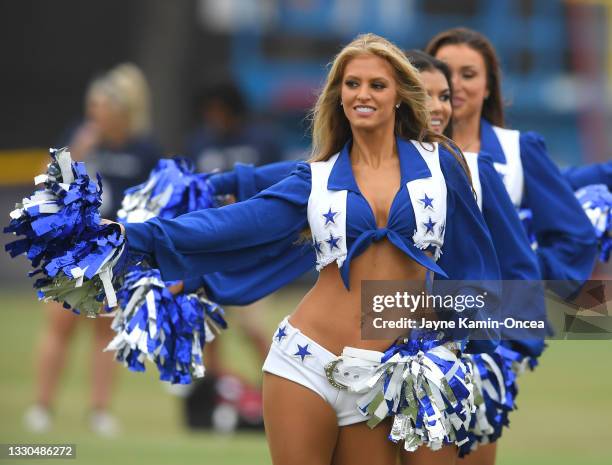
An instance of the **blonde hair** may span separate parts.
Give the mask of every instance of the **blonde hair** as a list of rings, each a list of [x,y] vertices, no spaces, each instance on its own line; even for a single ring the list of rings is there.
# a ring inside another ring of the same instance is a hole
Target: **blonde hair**
[[[142,71],[135,65],[131,63],[123,63],[115,67],[102,76],[94,80],[90,85],[87,92],[86,99],[91,99],[93,95],[100,94],[107,97],[121,108],[127,115],[129,131],[131,136],[141,135],[151,131],[151,97],[148,83]]]
[[[469,176],[469,170],[462,153],[447,137],[435,133],[430,127],[430,116],[427,106],[427,95],[422,84],[418,70],[412,65],[400,48],[380,36],[369,33],[360,35],[342,49],[332,62],[324,86],[310,114],[312,131],[312,152],[309,162],[325,161],[340,150],[352,136],[350,125],[340,105],[341,83],[347,63],[355,57],[368,54],[380,57],[388,62],[395,71],[398,95],[401,105],[395,110],[395,134],[405,139],[412,139],[421,142],[440,142],[453,154]]]

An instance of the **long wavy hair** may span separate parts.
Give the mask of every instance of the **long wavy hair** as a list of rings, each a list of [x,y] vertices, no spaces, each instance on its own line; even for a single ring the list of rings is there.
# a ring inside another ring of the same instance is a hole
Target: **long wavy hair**
[[[418,70],[412,65],[400,48],[380,36],[369,33],[358,36],[341,50],[332,62],[324,85],[310,114],[312,130],[312,152],[309,162],[325,161],[340,150],[352,136],[351,127],[340,104],[341,84],[345,69],[349,61],[356,57],[369,54],[380,57],[388,62],[394,69],[400,106],[395,112],[395,134],[405,139],[410,139],[422,142],[438,142],[447,148],[456,158],[470,178],[469,171],[462,153],[451,140],[444,136],[436,134],[430,127],[430,115],[427,108],[427,95],[420,79]]]
[[[504,127],[505,123],[503,98],[501,91],[501,71],[498,57],[492,44],[485,36],[478,32],[467,28],[453,28],[440,33],[431,39],[426,48],[426,52],[435,57],[440,48],[446,45],[459,45],[464,44],[476,51],[482,56],[485,64],[487,81],[487,87],[489,91],[489,95],[484,101],[482,111],[482,117],[484,118],[495,126]]]

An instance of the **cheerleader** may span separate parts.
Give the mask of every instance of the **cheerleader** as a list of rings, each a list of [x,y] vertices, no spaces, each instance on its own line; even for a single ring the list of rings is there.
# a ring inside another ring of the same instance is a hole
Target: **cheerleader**
[[[506,314],[498,319],[510,316],[516,319],[545,321],[546,317],[543,295],[539,286],[539,271],[537,261],[517,214],[490,157],[483,153],[465,153],[478,203],[491,234],[501,269],[501,277],[508,282],[504,290],[502,312],[507,309]],[[513,410],[516,391],[514,364],[497,353],[493,354],[474,354],[465,359],[473,365],[476,376],[475,391],[481,400],[471,422],[468,442],[459,448],[460,456],[466,455],[482,440],[494,441],[500,435],[509,411]],[[434,132],[452,137],[451,117],[452,113],[451,98],[450,71],[445,64],[420,51],[407,52],[410,61],[420,73],[421,80],[428,95],[428,107]],[[217,189],[233,192],[244,191],[243,186],[264,187],[284,177],[286,172],[295,162],[284,162],[257,168],[240,166],[234,171],[212,176],[210,180]],[[255,282],[253,277],[263,278],[261,272],[253,269],[253,273],[228,274],[224,273],[205,276],[198,283],[209,293],[224,300],[230,297],[225,293],[219,296],[219,289],[238,287],[239,291],[235,297],[241,297],[257,291],[262,282]],[[501,335],[506,339],[519,339],[525,343],[530,355],[536,358],[542,351],[543,330],[518,332],[514,330]],[[410,463],[414,458],[414,454],[404,453],[401,460]],[[517,354],[509,349],[501,349],[508,357]],[[487,383],[487,390],[482,389],[483,383]]]
[[[360,328],[360,281],[388,279],[425,281],[426,273],[436,273],[441,279],[470,280],[473,287],[457,287],[459,293],[487,293],[492,297],[488,309],[495,309],[499,286],[485,281],[475,289],[474,281],[499,279],[499,266],[491,240],[472,194],[462,158],[452,151],[445,138],[429,130],[426,98],[416,72],[398,48],[381,38],[370,34],[358,37],[337,55],[313,113],[313,157],[282,181],[249,200],[221,208],[194,212],[173,220],[153,219],[141,224],[126,224],[125,231],[130,250],[152,256],[166,279],[180,279],[204,273],[273,266],[289,254],[304,255],[320,272],[318,281],[290,316],[279,325],[264,368],[264,417],[273,464],[373,463],[396,464],[397,447],[387,440],[392,414],[402,412],[404,423],[394,421],[391,437],[405,440],[405,448],[414,449],[424,444],[437,452],[422,448],[414,463],[455,463],[456,446],[466,441],[472,403],[468,367],[459,359],[459,351],[491,352],[496,346],[496,334],[479,340],[465,333],[461,343],[430,333],[398,340],[362,340]],[[403,367],[417,363],[435,379],[402,377]],[[409,397],[418,392],[417,400],[411,396],[413,413],[405,411]],[[448,380],[450,392],[439,388],[443,378]],[[298,239],[308,237],[312,250]],[[477,319],[487,318],[483,313],[470,315]],[[401,381],[416,383],[413,390]]]
[[[428,52],[448,65],[452,73],[453,97],[453,138],[465,152],[486,152],[493,157],[494,165],[501,177],[515,208],[528,208],[531,212],[532,233],[537,244],[536,252],[539,264],[541,279],[565,281],[566,285],[560,290],[565,296],[573,294],[590,275],[597,251],[597,242],[591,225],[558,169],[548,157],[543,139],[535,133],[522,133],[504,128],[504,118],[500,82],[501,78],[497,56],[490,42],[477,32],[462,28],[442,32],[431,40],[427,47]],[[506,341],[502,345],[527,357],[537,356],[543,350],[543,341]],[[473,464],[494,464],[496,443],[479,448],[464,461]]]

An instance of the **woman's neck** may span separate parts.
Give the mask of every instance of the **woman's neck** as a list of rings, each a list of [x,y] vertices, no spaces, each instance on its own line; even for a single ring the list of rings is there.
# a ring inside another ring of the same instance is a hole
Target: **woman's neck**
[[[364,164],[376,168],[380,166],[384,160],[396,157],[395,139],[393,131],[393,126],[389,129],[374,131],[353,131],[353,142],[351,152],[351,156],[352,164]]]
[[[453,139],[462,151],[478,152],[480,148],[480,115],[473,115],[475,116],[461,120],[453,119]]]

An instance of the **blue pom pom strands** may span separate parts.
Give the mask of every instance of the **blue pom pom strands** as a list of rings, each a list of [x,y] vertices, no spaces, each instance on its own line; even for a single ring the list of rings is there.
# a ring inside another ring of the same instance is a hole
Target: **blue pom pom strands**
[[[600,260],[604,262],[609,260],[612,247],[612,195],[606,185],[600,184],[587,186],[577,191],[576,196],[593,225],[596,235],[600,242]]]
[[[22,200],[10,214],[11,222],[3,231],[25,237],[6,245],[6,250],[14,257],[25,253],[34,269],[29,275],[42,275],[34,284],[40,299],[46,301],[53,300],[62,302],[77,313],[84,312],[89,316],[96,316],[102,307],[101,303],[106,296],[108,307],[116,306],[116,298],[113,286],[113,270],[121,267],[123,259],[124,240],[117,225],[101,225],[98,210],[101,204],[102,186],[99,176],[97,183],[90,179],[83,163],[72,162],[69,152],[64,149],[50,149],[52,161],[48,166],[47,173],[36,177],[35,184],[44,184],[44,188],[35,191],[31,197]]]
[[[459,456],[462,457],[474,450],[480,445],[495,442],[501,437],[503,428],[509,425],[509,413],[516,409],[515,400],[518,393],[517,378],[528,366],[533,367],[537,362],[533,359],[504,346],[498,346],[494,354],[465,354],[464,360],[471,368],[473,375],[475,412],[470,423],[469,434],[469,441],[459,448]]]
[[[160,160],[157,165],[151,173],[147,182],[126,190],[121,209],[117,212],[120,222],[133,223],[143,222],[153,217],[172,218],[188,212],[215,206],[214,191],[207,181],[208,174],[194,174],[192,164],[187,159],[177,158]]]
[[[130,268],[125,277],[123,285],[118,294],[120,308],[117,312],[111,326],[117,334],[105,350],[116,352],[116,359],[133,371],[145,371],[144,361],[148,359],[156,364],[160,373],[160,379],[171,383],[190,384],[193,378],[202,378],[205,373],[202,354],[205,343],[214,339],[216,333],[227,328],[222,309],[202,296],[195,294],[181,294],[174,296],[166,286],[173,283],[163,283],[159,270],[144,268],[141,264]]]
[[[356,401],[362,413],[372,415],[367,424],[372,428],[388,416],[395,415],[389,439],[395,442],[404,441],[404,450],[414,451],[423,444],[436,451],[446,444],[453,444],[460,446],[468,441],[468,428],[475,408],[469,367],[457,355],[457,344],[443,341],[431,332],[430,337],[396,343],[384,353],[347,347],[339,358],[331,362],[325,369],[331,385],[363,395]]]

